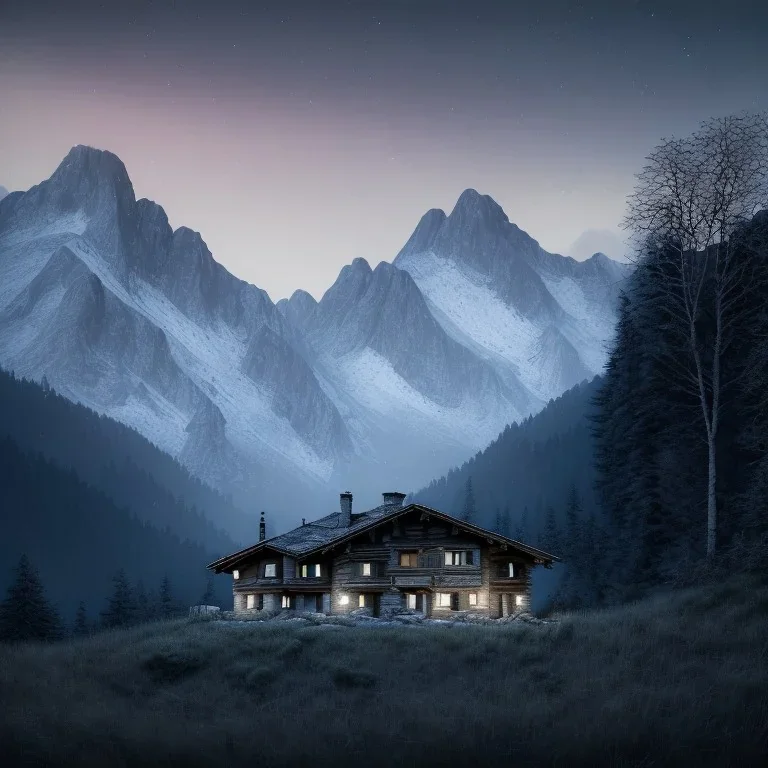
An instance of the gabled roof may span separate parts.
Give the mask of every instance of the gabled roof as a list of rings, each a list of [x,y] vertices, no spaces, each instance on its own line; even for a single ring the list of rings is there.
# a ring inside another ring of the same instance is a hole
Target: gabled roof
[[[304,559],[314,554],[323,553],[355,536],[373,529],[386,522],[413,511],[418,511],[449,523],[495,543],[513,547],[548,565],[560,559],[556,556],[423,505],[413,504],[403,507],[399,502],[379,506],[365,512],[352,515],[351,524],[345,527],[340,524],[341,512],[336,512],[277,536],[219,559],[207,566],[216,572],[231,571],[239,563],[264,550],[271,550],[281,554]]]

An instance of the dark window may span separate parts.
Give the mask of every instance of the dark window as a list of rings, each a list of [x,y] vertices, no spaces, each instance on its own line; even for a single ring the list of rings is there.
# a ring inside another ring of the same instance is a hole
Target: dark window
[[[264,606],[264,595],[260,593],[257,597],[257,606],[259,610],[263,610]]]

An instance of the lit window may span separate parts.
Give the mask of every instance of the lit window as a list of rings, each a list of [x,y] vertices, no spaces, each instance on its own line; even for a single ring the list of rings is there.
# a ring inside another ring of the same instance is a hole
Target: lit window
[[[362,576],[371,576],[372,570],[371,565],[373,564],[369,563],[362,563]]]
[[[417,552],[400,552],[399,563],[401,567],[417,567]]]
[[[473,553],[470,549],[469,551],[464,550],[462,551],[445,551],[445,565],[450,566],[469,565],[473,565]]]
[[[407,608],[411,610],[416,610],[416,601],[417,595],[414,593],[409,593],[406,595],[407,603]]]
[[[509,561],[508,566],[508,577],[510,578],[514,578],[515,576],[515,564]]]
[[[450,608],[451,604],[451,593],[437,593],[437,603],[438,607],[446,607]]]
[[[469,605],[472,606],[477,606],[477,593],[469,593]]]
[[[360,608],[364,608],[366,605],[365,595],[364,594],[360,594],[358,603]]]
[[[276,577],[276,563],[269,563],[265,565],[265,570],[264,574],[265,578],[272,578]]]
[[[301,575],[303,578],[310,577],[321,577],[321,565],[317,564],[307,565],[306,564],[301,566]]]
[[[233,570],[233,576],[234,580],[238,580],[240,578],[240,574],[239,570]]]
[[[519,594],[515,596],[515,603],[517,607],[523,606],[524,602],[524,596]]]
[[[342,595],[339,600],[340,604],[340,605],[345,606],[349,604],[349,596],[347,595]]]
[[[291,608],[291,599],[289,595],[283,595],[282,598],[282,608],[287,609]]]
[[[308,567],[306,564],[301,566],[301,577],[306,578],[308,575]]]
[[[255,595],[249,593],[246,597],[246,608],[250,610],[255,608]]]
[[[321,575],[321,564],[315,564],[314,567],[314,576],[316,577],[320,577]]]

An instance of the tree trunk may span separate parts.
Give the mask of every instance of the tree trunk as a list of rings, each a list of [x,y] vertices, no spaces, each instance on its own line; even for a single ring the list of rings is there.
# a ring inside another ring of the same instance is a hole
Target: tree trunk
[[[716,442],[713,435],[708,441],[708,482],[707,505],[707,557],[711,557],[715,554],[716,544],[717,520],[716,487]]]

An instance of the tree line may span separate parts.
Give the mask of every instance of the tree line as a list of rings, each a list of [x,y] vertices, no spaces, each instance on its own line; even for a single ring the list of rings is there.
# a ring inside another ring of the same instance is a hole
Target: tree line
[[[110,591],[109,582],[117,564],[121,564],[132,583],[159,584],[166,573],[173,579],[178,598],[189,604],[198,599],[199,584],[206,565],[229,550],[214,550],[190,540],[181,538],[168,528],[159,528],[141,520],[96,488],[82,481],[74,471],[65,469],[39,455],[25,452],[8,437],[0,439],[0,556],[0,595],[7,589],[10,570],[24,553],[36,564],[49,591],[50,599],[64,615],[73,616],[79,600],[94,608],[102,603]],[[229,591],[223,580],[216,580],[218,599],[227,599]]]
[[[509,427],[484,451],[413,496],[420,501],[556,554],[568,565],[559,600],[563,605],[588,605],[630,600],[654,589],[742,569],[768,567],[768,145],[768,113],[746,114],[706,121],[692,137],[665,140],[649,155],[629,202],[625,224],[636,240],[635,268],[620,294],[615,338],[603,376],[571,390],[530,419]]]
[[[111,591],[97,619],[91,619],[85,601],[79,601],[71,626],[65,623],[56,607],[47,597],[39,572],[26,555],[22,555],[4,600],[0,605],[0,642],[55,641],[70,636],[75,637],[89,635],[102,630],[128,627],[153,621],[168,620],[186,615],[187,606],[175,595],[169,575],[165,574],[156,591],[148,591],[141,580],[132,586],[123,569],[118,570],[113,577]],[[206,605],[217,605],[213,577],[209,575],[199,603]]]
[[[650,155],[629,201],[626,225],[637,239],[637,265],[621,300],[615,345],[596,402],[595,431],[597,490],[610,538],[602,578],[615,599],[624,599],[659,584],[672,583],[696,567],[729,571],[765,559],[768,538],[768,257],[768,113],[740,115],[707,121],[689,138],[664,140]]]

